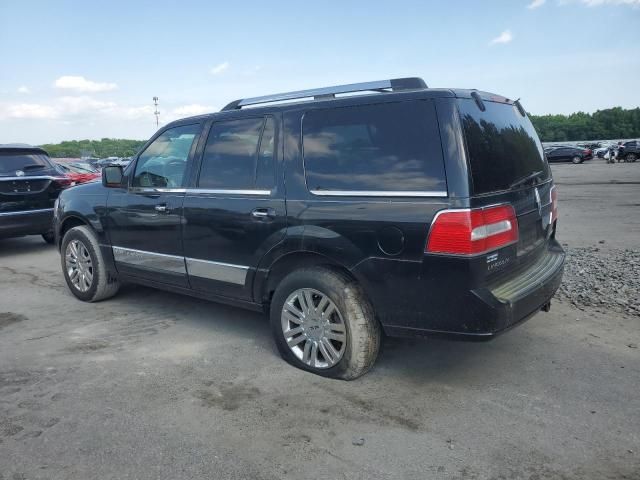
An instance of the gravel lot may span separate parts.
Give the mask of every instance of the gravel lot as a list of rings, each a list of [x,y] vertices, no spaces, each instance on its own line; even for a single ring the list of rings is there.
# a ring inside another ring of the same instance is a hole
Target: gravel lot
[[[324,379],[290,368],[278,357],[264,316],[140,287],[125,287],[115,299],[90,305],[75,300],[64,285],[56,250],[35,237],[0,241],[0,480],[26,479],[287,478],[365,479],[390,478],[421,479],[640,479],[640,341],[638,292],[640,267],[640,163],[607,165],[597,159],[583,165],[553,165],[560,198],[560,237],[570,254],[565,283],[550,311],[489,343],[468,343],[433,340],[386,340],[377,367],[362,379],[349,383]]]

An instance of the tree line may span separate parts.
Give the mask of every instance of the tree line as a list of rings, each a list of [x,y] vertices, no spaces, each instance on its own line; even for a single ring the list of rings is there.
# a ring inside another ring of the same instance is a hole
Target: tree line
[[[96,158],[117,157],[129,157],[135,155],[140,148],[146,143],[146,140],[138,140],[103,138],[100,140],[80,140],[66,141],[56,144],[46,144],[41,146],[51,157],[58,158],[73,158],[92,157]]]
[[[531,120],[538,134],[543,142],[600,140],[611,139],[628,139],[640,137],[640,108],[630,109],[624,109],[619,107],[602,110],[599,110],[592,114],[579,112],[568,115],[546,115],[540,116],[530,115]]]
[[[576,141],[636,138],[640,137],[640,108],[631,109],[615,108],[599,110],[592,114],[579,112],[568,115],[530,115],[531,120],[543,142]],[[54,158],[68,157],[72,158],[89,157],[103,158],[116,156],[121,157],[129,157],[134,155],[146,141],[142,140],[103,138],[99,140],[92,140],[66,141],[56,144],[41,145]]]

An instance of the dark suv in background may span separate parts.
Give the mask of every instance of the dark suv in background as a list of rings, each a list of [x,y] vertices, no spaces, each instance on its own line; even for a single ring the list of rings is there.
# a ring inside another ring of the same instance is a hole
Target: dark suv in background
[[[48,156],[47,152],[37,147],[21,144],[6,144],[0,146],[0,238],[12,237],[28,235],[42,235],[45,241],[52,244],[54,240],[52,225],[54,203],[61,191],[73,183]]]
[[[105,167],[101,183],[81,185],[62,194],[55,215],[55,229],[61,252],[62,269],[70,290],[83,301],[98,301],[114,295],[124,280],[269,313],[275,340],[282,356],[293,365],[325,376],[352,379],[366,372],[375,361],[382,336],[443,335],[466,339],[490,339],[547,307],[562,278],[564,252],[556,239],[557,207],[556,190],[538,137],[521,104],[500,96],[474,90],[429,89],[421,79],[410,78],[341,86],[238,100],[216,113],[179,120],[161,128],[127,167]]]

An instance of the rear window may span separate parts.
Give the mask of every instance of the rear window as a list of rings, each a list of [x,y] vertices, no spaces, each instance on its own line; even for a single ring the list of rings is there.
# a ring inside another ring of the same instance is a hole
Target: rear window
[[[468,152],[474,194],[481,194],[509,189],[512,183],[538,171],[542,171],[541,180],[547,180],[550,175],[549,167],[544,157],[543,149],[536,132],[528,117],[523,117],[513,105],[488,101],[484,102],[486,109],[483,113],[472,99],[459,99],[458,104]]]
[[[38,173],[43,170],[48,170],[53,168],[48,159],[47,155],[41,153],[19,152],[0,152],[0,175],[7,176],[14,176],[19,175],[19,171],[27,175],[32,175]]]
[[[428,192],[446,195],[446,185],[441,147],[434,104],[430,101],[419,101],[388,103],[307,111],[303,121],[303,145],[306,182],[311,192],[336,191],[359,193],[394,192]]]

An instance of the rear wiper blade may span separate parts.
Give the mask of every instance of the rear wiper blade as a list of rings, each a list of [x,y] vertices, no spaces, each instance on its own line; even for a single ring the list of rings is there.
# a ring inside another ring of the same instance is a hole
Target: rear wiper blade
[[[536,171],[517,180],[510,184],[509,188],[512,189],[525,184],[530,181],[534,180],[540,176],[545,172],[542,171]]]

